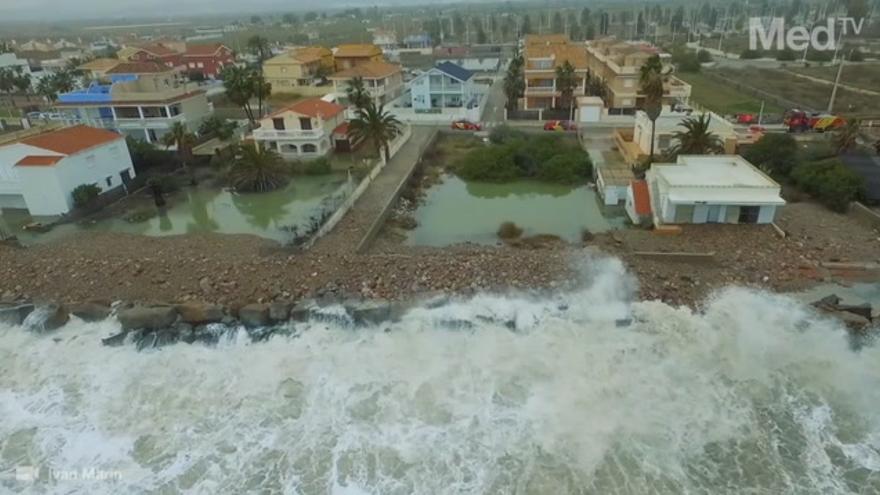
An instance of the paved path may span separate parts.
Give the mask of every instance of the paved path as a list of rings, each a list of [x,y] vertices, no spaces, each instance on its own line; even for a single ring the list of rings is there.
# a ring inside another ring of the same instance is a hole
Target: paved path
[[[835,82],[829,80],[804,74],[789,70],[787,69],[783,71],[794,76],[824,85],[833,86]],[[839,83],[838,86],[846,90],[858,93],[874,96],[880,96],[880,92],[866,89],[850,85],[843,83]]]
[[[330,233],[318,240],[311,250],[316,252],[334,254],[355,253],[362,240],[367,234],[371,226],[389,205],[393,195],[402,181],[408,178],[418,162],[422,151],[436,130],[434,127],[412,126],[412,136],[373,181],[350,210]]]

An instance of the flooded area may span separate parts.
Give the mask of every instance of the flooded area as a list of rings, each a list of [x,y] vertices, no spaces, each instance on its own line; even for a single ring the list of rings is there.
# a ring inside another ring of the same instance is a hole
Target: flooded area
[[[511,220],[524,230],[524,235],[551,234],[570,242],[578,242],[584,229],[595,233],[623,227],[625,223],[625,214],[622,208],[605,208],[598,199],[596,191],[587,186],[570,186],[527,180],[499,183],[467,182],[455,176],[444,176],[443,182],[430,188],[414,215],[419,226],[408,233],[407,244],[415,245],[442,246],[468,242],[493,245],[498,242],[497,231],[501,223]]]
[[[22,227],[35,221],[45,223],[50,219],[34,219],[21,210],[4,210],[0,216],[0,228],[17,235],[22,244],[31,244],[52,241],[77,232],[108,231],[153,236],[165,236],[203,232],[230,234],[251,234],[285,243],[293,239],[297,230],[301,232],[307,229],[313,217],[326,208],[332,208],[336,198],[345,196],[351,187],[343,173],[318,176],[297,176],[283,189],[265,193],[238,193],[214,187],[202,186],[187,188],[168,197],[169,203],[164,212],[159,212],[148,195],[132,197],[123,213],[98,220],[87,219],[74,223],[61,224],[44,233],[23,231]]]

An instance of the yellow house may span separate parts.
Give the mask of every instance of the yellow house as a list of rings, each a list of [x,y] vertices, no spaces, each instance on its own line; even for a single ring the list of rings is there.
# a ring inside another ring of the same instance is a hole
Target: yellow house
[[[332,52],[327,48],[315,46],[293,49],[265,61],[263,66],[264,76],[272,86],[273,92],[282,93],[296,93],[309,96],[322,96],[332,91],[332,86],[324,82],[324,77],[333,71],[334,61]]]
[[[123,61],[118,59],[102,58],[97,58],[79,66],[78,69],[88,76],[93,79],[103,79],[109,70],[113,69]]]
[[[379,62],[383,60],[383,52],[378,46],[371,44],[344,44],[338,46],[334,54],[336,72],[349,69],[367,62]]]

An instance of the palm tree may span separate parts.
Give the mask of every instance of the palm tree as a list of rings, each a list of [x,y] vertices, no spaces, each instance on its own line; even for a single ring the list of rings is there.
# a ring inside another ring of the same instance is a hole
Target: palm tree
[[[358,110],[356,118],[350,122],[350,135],[357,141],[368,139],[372,141],[376,149],[377,155],[381,157],[382,150],[384,149],[386,162],[391,160],[389,143],[400,134],[402,123],[391,114],[384,111],[384,106],[377,107],[371,100],[365,108]]]
[[[193,171],[190,166],[190,160],[192,156],[192,151],[197,141],[195,135],[191,133],[184,123],[180,122],[175,122],[166,134],[162,136],[162,142],[168,149],[172,146],[176,146],[176,154],[181,164],[189,173],[191,185],[196,185],[196,180]]]
[[[241,107],[251,125],[253,127],[257,121],[251,106],[251,100],[254,95],[254,73],[251,69],[243,67],[231,66],[223,70],[223,83],[225,90],[226,97],[232,102]]]
[[[653,161],[655,146],[655,131],[656,121],[659,117],[662,111],[662,102],[664,91],[664,76],[662,73],[662,65],[658,56],[653,54],[640,69],[640,83],[641,91],[644,95],[644,110],[651,122],[651,139],[649,159],[649,163]]]
[[[858,119],[853,118],[848,120],[845,125],[837,129],[833,139],[833,144],[837,154],[841,154],[850,150],[856,146],[860,131],[861,121]]]
[[[509,65],[504,81],[504,91],[507,101],[507,110],[514,110],[518,99],[523,95],[525,87],[525,83],[522,70],[523,60],[521,56],[518,55],[514,57]]]
[[[567,59],[561,66],[556,67],[556,88],[560,93],[561,106],[565,107],[566,102],[569,109],[569,113],[571,114],[573,109],[574,91],[578,84],[578,79],[573,66]],[[569,120],[573,120],[573,116],[570,116]]]
[[[267,39],[258,35],[254,35],[248,39],[247,44],[248,49],[258,58],[260,80],[263,81],[263,65],[265,61],[271,54],[271,48]],[[263,101],[265,88],[263,84],[257,84],[256,91],[258,98],[258,117],[263,117]]]
[[[695,118],[691,118],[685,119],[680,125],[686,130],[674,132],[672,136],[677,143],[670,151],[671,155],[688,154],[697,155],[723,153],[724,147],[720,138],[709,130],[710,120],[711,118],[709,114],[703,114]]]
[[[243,146],[240,151],[240,155],[236,157],[229,174],[229,182],[237,190],[253,192],[266,192],[280,188],[287,182],[288,170],[281,156],[274,150],[261,148],[257,146]]]
[[[366,88],[364,80],[361,76],[356,76],[350,80],[347,88],[346,89],[346,95],[350,104],[354,106],[356,110],[361,110],[365,108],[371,100],[371,96]]]

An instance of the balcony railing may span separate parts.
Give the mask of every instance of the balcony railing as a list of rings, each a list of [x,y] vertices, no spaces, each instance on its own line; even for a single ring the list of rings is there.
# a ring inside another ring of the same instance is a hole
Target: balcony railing
[[[264,129],[255,129],[253,132],[254,139],[259,140],[314,140],[322,138],[325,133],[323,129],[301,130],[286,130]]]

